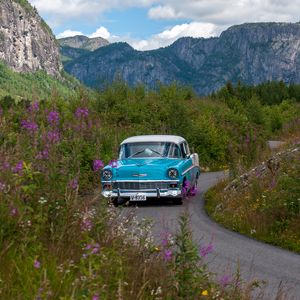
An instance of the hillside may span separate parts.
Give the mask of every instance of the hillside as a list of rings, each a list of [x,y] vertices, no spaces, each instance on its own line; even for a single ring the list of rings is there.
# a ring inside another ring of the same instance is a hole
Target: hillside
[[[106,39],[99,37],[93,38],[89,38],[85,36],[78,35],[78,36],[64,38],[58,39],[58,43],[60,44],[60,49],[61,57],[63,62],[68,62],[78,58],[83,55],[87,54],[96,50],[102,47],[109,45],[109,43]]]
[[[263,241],[300,253],[300,236],[299,231],[300,225],[299,221],[300,209],[300,145],[299,141],[300,133],[298,124],[297,134],[293,137],[291,145],[289,144],[254,168],[238,177],[234,181],[221,183],[218,187],[211,190],[207,195],[207,208],[210,214],[214,219],[230,229]]]
[[[42,70],[48,74],[54,76],[59,77],[62,69],[57,42],[49,27],[42,19],[34,8],[29,4],[27,0],[0,0],[0,60],[5,63],[17,72],[34,72]]]
[[[287,83],[300,83],[300,23],[255,23],[240,25],[231,27],[222,33],[219,38],[181,38],[169,47],[143,52],[135,50],[126,43],[112,44],[80,57],[65,65],[67,71],[89,86],[97,87],[102,86],[104,82],[112,82],[116,75],[124,79],[128,84],[133,85],[143,83],[152,89],[159,82],[166,84],[176,81],[181,84],[192,86],[200,94],[207,94],[219,89],[228,81],[235,83],[239,81],[249,85],[255,85],[265,81],[277,81],[282,80]]]

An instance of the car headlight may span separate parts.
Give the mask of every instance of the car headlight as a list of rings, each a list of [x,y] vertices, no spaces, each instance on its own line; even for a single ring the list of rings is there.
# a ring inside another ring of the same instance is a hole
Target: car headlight
[[[108,170],[103,170],[102,175],[103,179],[105,180],[109,180],[111,179],[113,175],[111,170],[107,169]]]
[[[168,176],[173,179],[179,178],[178,177],[179,174],[177,169],[173,168],[172,168],[168,170]]]

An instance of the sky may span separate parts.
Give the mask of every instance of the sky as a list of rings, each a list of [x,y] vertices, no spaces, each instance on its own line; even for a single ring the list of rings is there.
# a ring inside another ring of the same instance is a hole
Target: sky
[[[289,1],[285,0],[28,0],[31,4],[37,8],[40,14],[52,29],[57,38],[72,36],[81,34],[91,37],[102,37],[112,42],[125,41],[138,50],[151,50],[170,45],[179,38],[186,36],[207,38],[221,35],[219,34],[230,26],[250,22],[300,22],[299,14],[300,0]]]

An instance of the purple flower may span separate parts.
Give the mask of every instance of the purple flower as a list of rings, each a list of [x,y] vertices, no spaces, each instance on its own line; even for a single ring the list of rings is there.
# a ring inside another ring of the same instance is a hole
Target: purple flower
[[[100,160],[94,160],[93,163],[93,170],[96,172],[103,168],[104,167],[104,163]]]
[[[88,117],[89,113],[89,112],[88,108],[82,108],[78,107],[75,112],[75,117],[78,119],[84,118]]]
[[[10,210],[10,214],[12,217],[16,217],[18,215],[18,211],[17,208],[13,207],[12,206]]]
[[[6,186],[4,183],[0,182],[0,192],[5,190]]]
[[[93,247],[92,252],[90,253],[94,254],[98,253],[100,248],[100,246],[97,242]]]
[[[188,181],[188,180],[184,182],[183,190],[183,194],[186,195],[187,194],[189,189],[190,189],[191,184],[190,181]]]
[[[37,156],[36,155],[36,159],[45,160],[49,158],[49,152],[47,148],[39,152]]]
[[[39,110],[39,103],[40,102],[36,101],[32,103],[31,104],[28,109],[28,110],[31,114],[33,112],[38,112]]]
[[[190,197],[191,196],[195,196],[196,195],[198,191],[196,187],[195,186],[191,188],[189,192]]]
[[[171,250],[170,249],[166,249],[164,252],[164,257],[165,261],[170,261],[172,259],[172,255],[173,255]]]
[[[34,268],[39,269],[41,267],[41,263],[36,259],[34,261]]]
[[[23,161],[19,161],[13,169],[13,172],[18,174],[21,175],[23,170]]]
[[[38,130],[38,126],[35,122],[31,121],[23,120],[21,122],[21,127],[26,130],[30,133],[33,133],[37,131]]]
[[[60,118],[59,113],[56,111],[52,111],[48,114],[47,118],[47,122],[48,120],[49,125],[55,126],[58,125]]]
[[[94,294],[96,295],[93,295],[92,300],[100,300],[100,298],[98,294]]]
[[[162,242],[162,246],[165,247],[168,245],[171,237],[171,234],[169,232],[165,232],[163,235]]]
[[[91,219],[89,218],[83,218],[82,222],[81,223],[81,227],[82,231],[87,232],[91,231],[93,227],[93,224]]]
[[[223,275],[219,280],[219,284],[224,288],[232,283],[232,279],[230,275]]]
[[[60,135],[58,131],[49,131],[47,134],[47,139],[49,143],[55,144],[59,143],[60,139]]]
[[[109,166],[111,166],[113,168],[117,168],[118,164],[118,161],[114,159],[109,162]]]
[[[209,243],[208,245],[201,247],[200,251],[200,255],[201,257],[205,257],[212,252],[213,252],[213,247],[212,243]]]
[[[76,190],[78,187],[78,180],[79,179],[75,178],[71,180],[70,180],[68,184],[70,188],[73,188],[71,189]]]
[[[11,167],[9,162],[4,162],[3,165],[3,169],[6,170],[10,169],[10,167]]]

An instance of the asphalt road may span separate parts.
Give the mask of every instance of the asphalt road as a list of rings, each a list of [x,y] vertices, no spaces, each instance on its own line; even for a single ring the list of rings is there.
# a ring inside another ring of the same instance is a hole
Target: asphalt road
[[[154,222],[153,234],[158,241],[165,230],[174,232],[176,230],[178,217],[182,212],[187,211],[190,215],[191,227],[193,231],[195,241],[201,246],[206,245],[211,242],[213,245],[214,251],[205,258],[209,265],[210,270],[219,276],[235,273],[238,267],[240,269],[241,275],[244,280],[251,280],[256,279],[268,282],[266,287],[264,299],[275,299],[279,285],[289,292],[289,296],[283,299],[300,299],[300,255],[263,243],[228,230],[217,224],[208,217],[204,209],[204,203],[203,194],[207,189],[226,176],[223,172],[209,173],[201,174],[198,185],[200,190],[196,197],[185,200],[183,205],[175,205],[170,202],[166,202],[160,203],[160,200],[139,204],[136,213],[139,218],[152,218]]]

